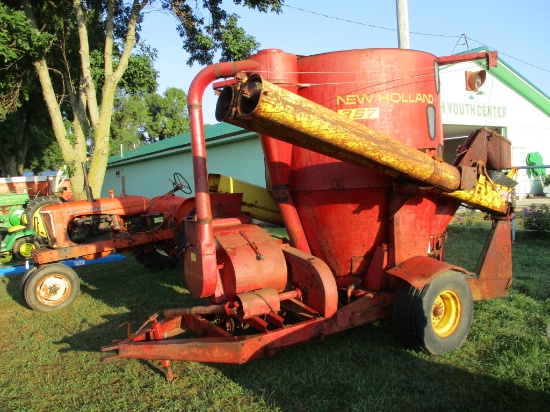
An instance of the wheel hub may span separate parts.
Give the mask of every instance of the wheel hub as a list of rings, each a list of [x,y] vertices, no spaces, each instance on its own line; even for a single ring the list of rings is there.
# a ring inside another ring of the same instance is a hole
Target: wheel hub
[[[46,278],[37,286],[37,296],[41,303],[49,306],[58,305],[68,298],[71,288],[69,280],[65,277],[61,275],[54,275]]]
[[[461,315],[461,305],[459,297],[454,291],[447,290],[438,295],[433,305],[431,320],[433,328],[436,334],[441,337],[446,337],[452,334],[458,326]]]
[[[36,248],[34,244],[30,243],[24,243],[20,248],[20,250],[19,251],[22,256],[27,258],[32,256],[32,251]]]

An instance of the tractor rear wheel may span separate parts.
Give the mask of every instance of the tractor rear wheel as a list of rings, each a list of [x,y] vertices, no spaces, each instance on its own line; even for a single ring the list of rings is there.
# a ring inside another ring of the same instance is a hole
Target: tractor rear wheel
[[[393,313],[395,332],[408,347],[430,354],[438,354],[448,350],[460,347],[468,336],[473,316],[473,301],[471,291],[461,272],[447,271],[430,280],[421,290],[404,281],[400,285],[396,295]]]
[[[15,257],[20,260],[24,260],[28,259],[32,257],[32,251],[40,246],[32,237],[26,236],[28,237],[21,237],[15,241],[12,248],[12,252]]]
[[[80,288],[80,282],[77,273],[67,266],[59,263],[52,263],[33,271],[29,270],[24,276],[25,280],[22,286],[25,300],[30,308],[40,312],[49,312],[67,307],[72,304],[79,294]]]
[[[62,202],[57,196],[52,195],[50,196],[45,196],[37,197],[26,205],[25,212],[22,218],[22,223],[26,225],[27,228],[35,232],[39,241],[43,243],[47,243],[47,233],[44,227],[39,213],[41,208],[46,205],[58,203]]]
[[[154,245],[147,245],[133,252],[137,261],[145,267],[152,270],[160,270],[169,269],[173,268],[177,266],[177,259],[169,256],[163,249],[158,246]]]

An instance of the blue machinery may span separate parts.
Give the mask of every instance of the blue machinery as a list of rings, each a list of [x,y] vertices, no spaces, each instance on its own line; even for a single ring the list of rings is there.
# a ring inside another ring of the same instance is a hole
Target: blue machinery
[[[64,260],[59,262],[69,267],[78,267],[113,262],[125,260],[125,256],[115,253],[108,256],[101,258],[90,260],[86,260],[81,258],[71,259]],[[19,264],[9,265],[5,265],[0,266],[0,276],[4,276],[20,274],[25,272],[33,266],[32,262],[28,260]]]

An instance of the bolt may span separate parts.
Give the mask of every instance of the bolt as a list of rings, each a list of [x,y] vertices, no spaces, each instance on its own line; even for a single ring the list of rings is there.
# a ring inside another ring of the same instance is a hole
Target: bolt
[[[444,311],[441,305],[437,304],[438,305],[435,305],[432,312],[435,317],[439,317],[443,315]]]

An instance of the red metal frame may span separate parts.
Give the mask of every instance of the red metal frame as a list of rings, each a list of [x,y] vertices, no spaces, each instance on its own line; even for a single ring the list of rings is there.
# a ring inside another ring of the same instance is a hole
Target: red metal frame
[[[484,59],[486,62],[486,67],[488,71],[491,67],[496,67],[498,63],[498,51],[482,51],[484,52],[469,53],[438,57],[438,61],[440,65],[454,64],[457,63],[477,60]]]
[[[280,350],[317,338],[329,335],[382,318],[388,315],[392,302],[392,294],[368,294],[338,311],[339,315],[329,318],[317,317],[284,327],[273,329],[267,332],[240,336],[235,336],[216,326],[199,315],[192,315],[166,319],[159,322],[154,322],[151,327],[132,337],[102,348],[103,351],[117,350],[117,355],[109,355],[103,360],[107,361],[117,358],[126,358],[206,362],[239,364],[268,355],[273,355]],[[155,336],[170,336],[174,330],[181,332],[192,331],[206,337],[168,340],[157,340]],[[181,324],[187,325],[188,329],[182,329]]]
[[[37,266],[41,266],[50,263],[66,259],[71,259],[81,257],[85,259],[93,259],[106,256],[116,250],[122,252],[132,249],[141,245],[161,242],[168,240],[172,241],[176,236],[176,228],[170,228],[144,233],[122,234],[118,237],[103,241],[55,249],[45,248],[33,250],[33,260]]]

